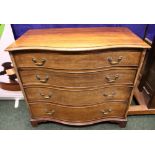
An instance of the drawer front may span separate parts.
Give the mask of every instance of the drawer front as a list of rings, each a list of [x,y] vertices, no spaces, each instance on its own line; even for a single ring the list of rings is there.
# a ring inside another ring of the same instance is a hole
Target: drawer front
[[[74,69],[94,69],[107,67],[116,66],[138,66],[140,61],[141,51],[139,50],[127,50],[125,49],[121,50],[115,49],[108,50],[96,51],[97,52],[91,51],[82,53],[76,52],[61,53],[52,52],[44,51],[27,51],[19,53],[19,52],[14,53],[14,55],[15,61],[18,67],[41,67],[57,69],[65,69],[69,70]]]
[[[19,71],[19,72],[23,85],[38,85],[62,87],[77,87],[81,88],[92,87],[96,87],[104,85],[115,84],[129,84],[133,85],[137,70],[135,69],[114,69],[101,71],[97,72],[77,73],[54,72],[52,72],[48,70],[38,70],[32,69],[30,70],[25,70]]]
[[[121,87],[107,87],[99,89],[94,89],[86,90],[80,89],[82,90],[63,89],[55,88],[45,88],[41,87],[25,88],[25,92],[28,100],[29,102],[33,102],[40,101],[46,103],[46,102],[50,102],[63,105],[81,106],[86,105],[92,105],[100,103],[104,103],[112,101],[123,101],[127,103],[129,103],[128,102],[132,88],[130,87],[123,87],[119,86]]]
[[[127,105],[124,103],[117,103],[103,104],[91,106],[81,107],[75,107],[63,106],[52,104],[46,104],[39,103],[35,104],[30,104],[30,108],[32,113],[32,118],[36,119],[43,118],[52,119],[66,122],[75,123],[86,122],[109,118],[124,118],[127,109]]]

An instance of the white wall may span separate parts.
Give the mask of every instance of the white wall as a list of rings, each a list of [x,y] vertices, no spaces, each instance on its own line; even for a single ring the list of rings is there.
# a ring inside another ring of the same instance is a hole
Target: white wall
[[[3,62],[11,61],[8,52],[4,51],[5,48],[11,44],[14,40],[14,39],[12,31],[10,24],[6,24],[4,28],[4,31],[1,38],[0,37],[0,71],[4,70],[3,69],[3,67],[1,65]],[[6,82],[8,81],[8,77],[6,75],[4,76],[0,76],[0,81]]]
[[[4,49],[8,46],[13,42],[14,42],[14,38],[12,30],[10,24],[5,24],[4,31],[1,38],[0,37],[0,70],[1,72],[4,68],[1,65],[3,63],[9,61],[11,61],[10,57],[8,52],[4,51]],[[21,99],[23,99],[23,96],[21,91],[8,91],[1,89],[0,90],[0,98],[1,100],[5,99],[6,100],[15,99],[16,104],[15,107],[19,106],[18,105],[18,101]],[[6,75],[2,75],[1,77],[0,75],[0,80],[1,82],[5,82],[9,81],[8,76]]]

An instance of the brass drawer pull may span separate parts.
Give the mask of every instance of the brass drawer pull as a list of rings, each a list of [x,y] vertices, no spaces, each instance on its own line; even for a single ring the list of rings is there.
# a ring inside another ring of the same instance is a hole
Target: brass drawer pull
[[[40,60],[36,60],[36,58],[32,58],[32,63],[33,61],[35,65],[39,66],[43,66],[45,64],[46,60],[47,59],[41,58]]]
[[[107,82],[111,83],[116,81],[119,77],[119,75],[117,74],[115,75],[113,76],[115,77],[108,76],[104,77],[107,79]]]
[[[120,63],[123,57],[121,56],[119,56],[119,57],[116,61],[111,58],[113,57],[109,57],[107,58],[108,62],[112,65],[115,65]]]
[[[51,110],[46,112],[44,113],[51,116],[55,113],[55,110]]]
[[[46,95],[42,93],[39,94],[45,99],[49,99],[53,96],[50,94],[51,95]]]
[[[116,94],[116,92],[112,92],[111,94],[104,93],[103,96],[110,98],[114,97]]]
[[[113,111],[110,109],[106,109],[108,110],[101,110],[102,114],[105,115],[109,114],[109,113]]]
[[[40,81],[42,83],[47,83],[48,79],[49,79],[48,75],[44,78],[46,79],[41,79],[39,75],[36,75],[36,79]]]

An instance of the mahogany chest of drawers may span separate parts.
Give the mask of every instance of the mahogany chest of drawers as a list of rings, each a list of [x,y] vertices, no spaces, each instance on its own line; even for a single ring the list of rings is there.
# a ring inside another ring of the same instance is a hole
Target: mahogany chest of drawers
[[[49,121],[53,121],[71,125],[86,125],[106,121],[119,123],[120,127],[125,127],[127,120],[127,113],[132,97],[135,84],[142,65],[146,49],[150,47],[139,38],[126,28],[67,28],[63,29],[53,29],[31,30],[27,32],[6,49],[10,54],[26,101],[28,105],[31,116],[31,122],[33,126],[37,125],[40,122]]]

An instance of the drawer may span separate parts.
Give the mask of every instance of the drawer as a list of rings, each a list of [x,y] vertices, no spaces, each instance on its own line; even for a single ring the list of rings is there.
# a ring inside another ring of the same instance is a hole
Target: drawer
[[[109,69],[100,71],[76,73],[70,72],[54,72],[47,69],[38,70],[34,69],[26,69],[28,70],[23,70],[19,71],[19,72],[23,85],[42,85],[47,86],[66,87],[72,87],[70,88],[76,87],[83,88],[90,87],[96,87],[104,85],[115,84],[129,84],[133,85],[137,70],[135,69]]]
[[[121,103],[117,103],[103,104],[91,106],[79,107],[62,106],[54,104],[48,104],[50,103],[44,104],[40,103],[34,104],[30,104],[30,109],[32,114],[32,118],[35,119],[51,119],[60,121],[64,122],[75,123],[81,123],[100,120],[100,119],[113,118],[124,118],[127,109],[127,105],[123,103],[119,102]]]
[[[141,54],[141,50],[123,49],[120,50],[116,49],[113,49],[109,50],[101,50],[97,51],[73,52],[67,52],[69,53],[63,52],[58,52],[35,50],[31,50],[19,52],[15,52],[13,53],[15,61],[18,67],[41,67],[57,69],[65,69],[69,70],[76,69],[95,69],[107,67],[116,66],[138,66],[139,64]]]
[[[92,105],[105,102],[116,101],[123,101],[127,103],[128,103],[132,88],[130,87],[126,87],[121,86],[117,87],[106,87],[98,89],[91,89],[87,90],[83,89],[67,89],[53,88],[37,87],[33,87],[25,88],[25,92],[28,100],[28,102],[34,102],[38,101],[45,102],[50,102],[63,105],[81,106],[86,105]]]

